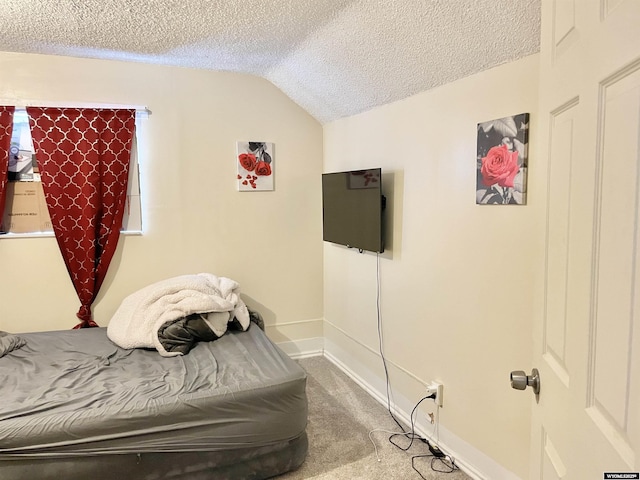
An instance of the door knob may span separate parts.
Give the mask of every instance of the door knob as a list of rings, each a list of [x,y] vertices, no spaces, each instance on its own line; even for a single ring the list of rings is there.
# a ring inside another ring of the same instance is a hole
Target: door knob
[[[540,378],[538,370],[535,367],[532,371],[531,375],[526,375],[524,371],[512,371],[510,375],[511,387],[518,390],[525,390],[527,386],[531,386],[533,390],[534,394],[538,395],[540,391]]]

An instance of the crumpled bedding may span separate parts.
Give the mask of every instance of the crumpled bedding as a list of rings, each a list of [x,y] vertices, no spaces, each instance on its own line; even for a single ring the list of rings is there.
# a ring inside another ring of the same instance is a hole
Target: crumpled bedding
[[[212,328],[207,320],[208,315],[202,314],[195,314],[173,321],[169,321],[162,325],[158,331],[158,339],[167,352],[179,352],[185,356],[197,342],[204,341],[210,342],[219,339],[228,330],[246,330],[235,318],[229,322],[227,327],[224,332],[220,333]]]
[[[26,344],[25,340],[18,336],[4,331],[0,331],[0,358],[12,351],[20,348]]]
[[[198,341],[215,341],[223,335],[218,335],[210,326],[212,319],[207,319],[213,315],[209,314],[194,314],[175,321],[169,321],[162,325],[158,332],[158,337],[165,350],[169,352],[180,352],[185,356]],[[256,324],[260,329],[264,330],[264,321],[259,313],[248,309],[251,322]],[[236,318],[228,322],[226,330],[245,330]]]
[[[119,346],[126,349],[139,348],[154,348],[164,357],[183,355],[189,351],[195,341],[218,338],[225,334],[230,324],[234,324],[239,329],[245,331],[249,328],[250,320],[249,311],[239,295],[239,284],[233,280],[208,273],[179,276],[160,281],[135,292],[124,299],[110,321],[107,330],[108,338]],[[161,339],[160,331],[166,340],[167,349]]]

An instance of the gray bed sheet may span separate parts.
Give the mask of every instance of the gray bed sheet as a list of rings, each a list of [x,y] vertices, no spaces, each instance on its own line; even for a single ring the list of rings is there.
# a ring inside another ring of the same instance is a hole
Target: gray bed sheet
[[[0,459],[54,458],[136,453],[218,451],[257,448],[288,442],[303,436],[307,421],[306,374],[302,368],[274,345],[255,324],[246,332],[231,332],[216,341],[199,343],[185,356],[163,358],[154,350],[123,350],[107,338],[105,328],[21,334],[27,345],[0,358]]]

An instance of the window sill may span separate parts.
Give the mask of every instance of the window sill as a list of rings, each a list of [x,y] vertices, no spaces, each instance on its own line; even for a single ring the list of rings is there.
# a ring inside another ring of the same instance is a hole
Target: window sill
[[[0,232],[0,239],[7,239],[30,238],[53,238],[55,237],[53,232],[44,232],[22,233],[15,233],[7,232],[9,233]],[[142,236],[144,232],[140,231],[121,231],[120,233],[125,236]]]

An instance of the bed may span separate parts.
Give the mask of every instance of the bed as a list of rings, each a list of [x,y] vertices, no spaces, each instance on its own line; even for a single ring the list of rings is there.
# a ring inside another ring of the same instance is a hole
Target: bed
[[[107,337],[105,328],[19,334],[26,344],[0,357],[0,479],[23,480],[41,479],[72,480],[127,478],[137,479],[265,479],[296,469],[307,455],[306,425],[307,421],[306,375],[303,369],[269,340],[261,328],[252,323],[248,331],[230,331],[213,342],[198,342],[187,355],[164,357],[149,348],[122,349]]]

